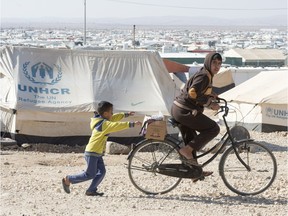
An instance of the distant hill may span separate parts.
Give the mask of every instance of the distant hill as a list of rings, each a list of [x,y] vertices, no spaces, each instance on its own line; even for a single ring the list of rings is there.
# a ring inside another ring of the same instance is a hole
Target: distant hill
[[[242,26],[287,26],[287,21],[284,16],[280,16],[261,18],[256,18],[250,19],[246,18],[236,19],[232,17],[228,17],[224,19],[223,18],[201,17],[177,16],[165,16],[161,17],[138,17],[126,19],[120,19],[112,18],[92,20],[97,23],[108,23],[110,24],[115,23],[133,25],[131,24],[146,25],[191,25],[195,26],[204,25],[229,26],[233,25]]]
[[[233,26],[246,27],[244,26],[275,27],[287,27],[287,18],[282,16],[264,17],[246,18],[244,17],[240,19],[231,17],[223,18],[202,17],[182,16],[165,16],[161,17],[145,17],[123,18],[87,18],[87,27],[100,26],[117,26],[134,25],[157,26],[218,26],[222,27]],[[55,26],[62,27],[60,26],[71,27],[81,27],[83,23],[83,18],[60,18],[45,17],[41,18],[22,19],[18,18],[1,18],[1,26],[5,28],[5,27],[14,26],[28,27],[37,26]]]

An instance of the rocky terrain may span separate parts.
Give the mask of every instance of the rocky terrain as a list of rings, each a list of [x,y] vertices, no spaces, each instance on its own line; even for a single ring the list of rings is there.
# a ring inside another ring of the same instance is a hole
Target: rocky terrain
[[[64,192],[60,181],[65,175],[78,173],[86,168],[83,156],[84,146],[70,147],[66,145],[36,144],[29,144],[23,147],[13,145],[2,147],[0,156],[1,172],[1,189],[0,216],[13,215],[29,216],[35,215],[39,216],[72,215],[87,215],[116,216],[137,215],[141,216],[162,215],[168,216],[193,215],[202,216],[211,215],[217,216],[230,215],[283,216],[288,214],[287,198],[288,193],[287,164],[287,132],[263,133],[251,132],[251,137],[264,144],[272,150],[277,159],[278,171],[276,179],[270,188],[261,194],[253,196],[239,196],[228,189],[221,180],[217,170],[220,157],[216,158],[212,163],[208,165],[207,169],[214,171],[213,175],[200,182],[194,183],[189,179],[183,179],[176,189],[166,194],[154,196],[143,194],[134,187],[129,179],[126,164],[127,155],[117,155],[107,154],[104,158],[106,165],[107,175],[98,189],[106,194],[102,197],[91,197],[85,196],[85,191],[90,182],[72,185],[70,195]]]

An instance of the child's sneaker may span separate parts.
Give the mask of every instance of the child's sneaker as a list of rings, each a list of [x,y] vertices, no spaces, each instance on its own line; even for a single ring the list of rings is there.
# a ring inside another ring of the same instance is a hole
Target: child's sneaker
[[[62,181],[62,185],[65,192],[69,194],[70,192],[70,185],[67,185],[66,182],[66,178],[63,178]]]
[[[85,195],[90,196],[103,196],[104,194],[105,193],[94,191],[95,192],[87,191],[86,191]]]

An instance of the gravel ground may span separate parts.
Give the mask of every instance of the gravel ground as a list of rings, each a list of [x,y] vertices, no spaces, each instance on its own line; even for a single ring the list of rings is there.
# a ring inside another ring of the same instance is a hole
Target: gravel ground
[[[35,144],[25,148],[14,146],[2,148],[0,157],[1,169],[1,190],[0,215],[26,216],[35,215],[44,216],[67,215],[99,215],[103,216],[150,215],[163,215],[167,216],[194,215],[200,216],[212,215],[217,216],[230,215],[283,216],[288,214],[287,198],[288,193],[287,164],[287,132],[269,133],[250,132],[251,137],[269,147],[273,152],[277,160],[278,170],[276,179],[270,188],[261,194],[254,196],[239,196],[228,189],[221,180],[217,170],[220,157],[216,158],[207,168],[214,171],[214,175],[196,183],[184,178],[179,185],[172,191],[163,195],[151,196],[143,194],[134,187],[130,181],[128,176],[126,155],[107,155],[103,158],[106,164],[107,175],[98,189],[106,194],[102,197],[88,197],[84,195],[88,182],[72,185],[70,194],[66,194],[62,189],[61,178],[67,174],[75,174],[86,168],[83,156],[83,146],[70,147],[65,145]]]

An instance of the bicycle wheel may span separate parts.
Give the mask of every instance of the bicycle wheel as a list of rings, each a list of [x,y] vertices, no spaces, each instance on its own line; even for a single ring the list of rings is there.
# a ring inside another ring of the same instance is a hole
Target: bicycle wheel
[[[277,167],[276,160],[272,152],[262,144],[251,141],[243,141],[235,146],[236,150],[243,161],[250,167],[250,171],[247,170],[237,157],[233,148],[233,146],[229,147],[223,154],[220,161],[219,166],[219,172],[222,179],[227,187],[232,191],[240,195],[255,195],[260,193],[264,191],[272,184],[275,179],[277,171]]]
[[[180,182],[181,178],[164,175],[157,172],[157,166],[165,164],[181,164],[180,156],[178,152],[179,147],[175,144],[167,140],[163,141],[153,140],[146,140],[142,143],[138,145],[132,153],[129,159],[128,168],[129,177],[131,181],[136,188],[142,192],[146,194],[153,194],[153,195],[166,193],[174,189]]]

